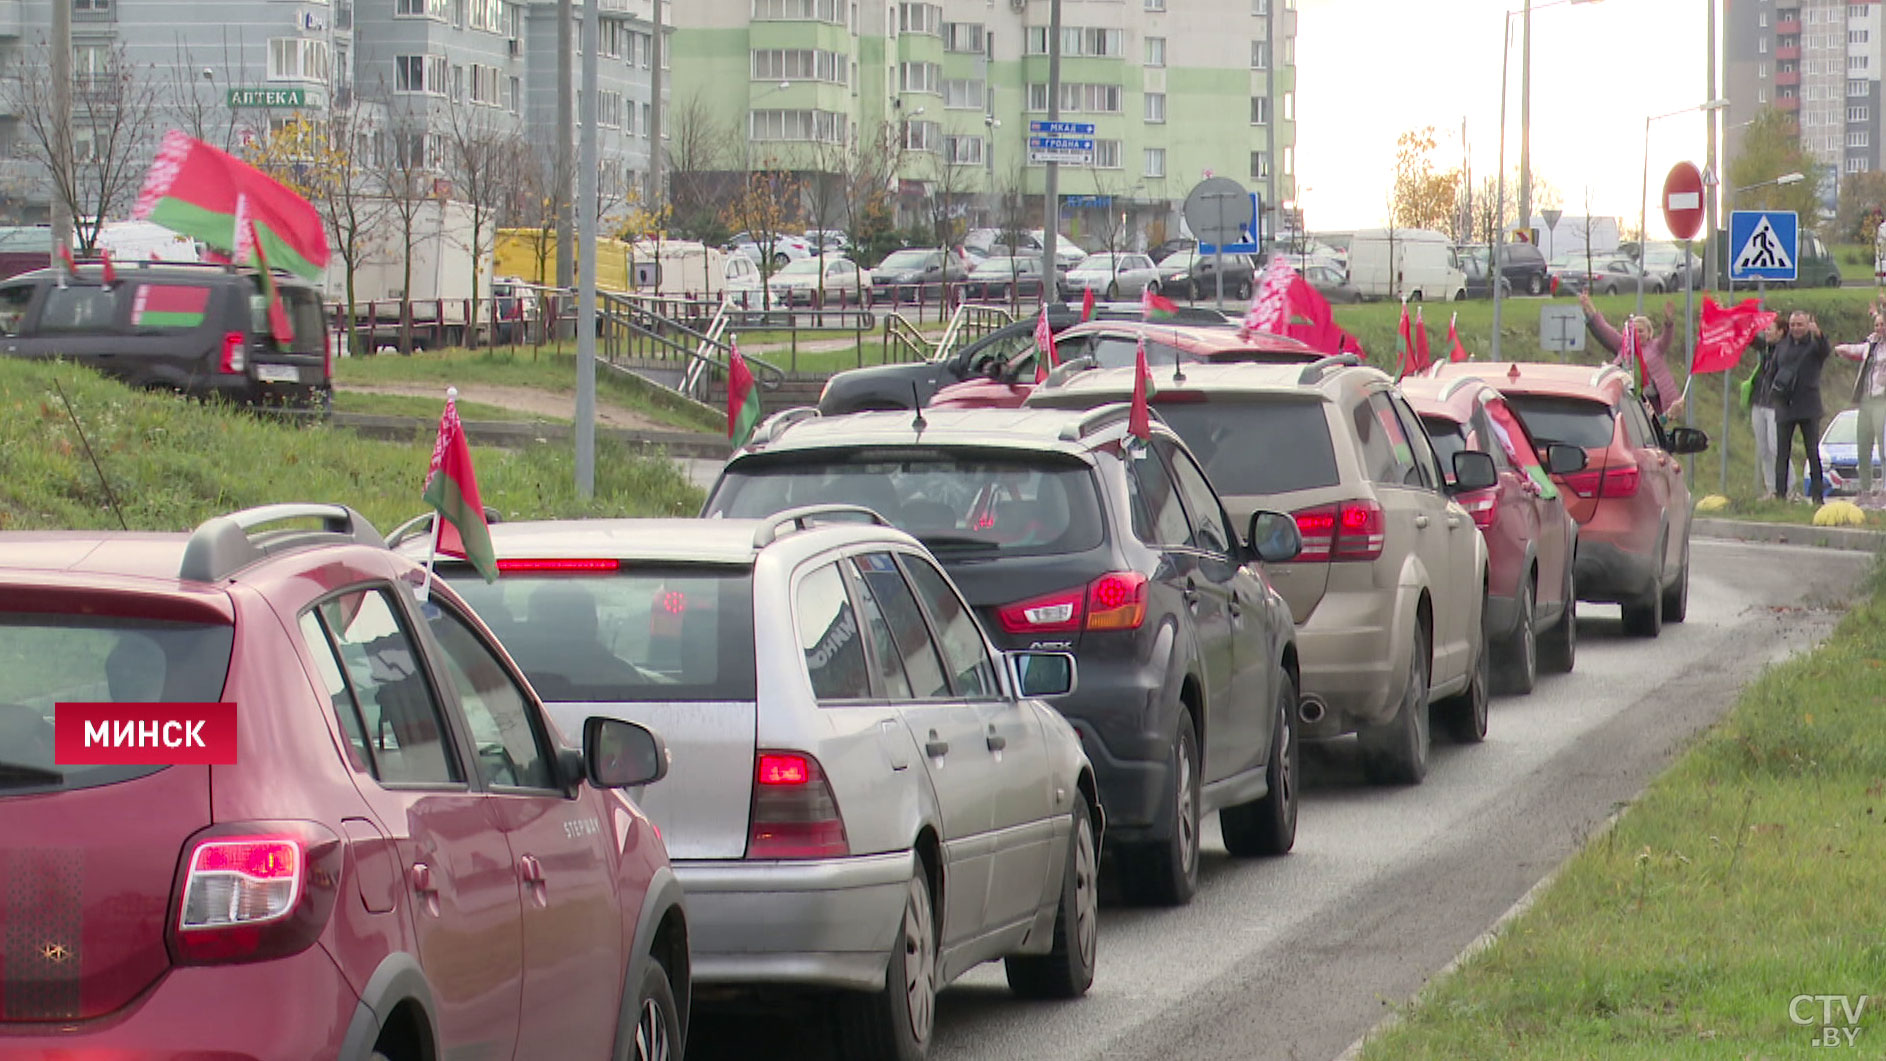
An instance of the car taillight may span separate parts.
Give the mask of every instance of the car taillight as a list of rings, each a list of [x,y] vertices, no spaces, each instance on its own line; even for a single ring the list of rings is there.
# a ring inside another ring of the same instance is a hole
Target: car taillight
[[[177,915],[169,935],[173,960],[179,964],[241,963],[295,954],[314,943],[331,916],[344,862],[344,849],[338,837],[312,822],[227,824],[193,839],[184,849],[181,891]]]
[[[1385,543],[1385,512],[1376,501],[1360,499],[1309,508],[1294,512],[1303,546],[1294,562],[1369,561],[1380,557]]]
[[[1087,588],[1088,607],[1085,627],[1089,630],[1135,630],[1143,623],[1146,612],[1147,576],[1138,572],[1111,572],[1093,581]]]
[[[1013,634],[1035,634],[1092,630],[1135,630],[1143,623],[1146,610],[1147,577],[1139,572],[1109,572],[1085,586],[1055,592],[997,608],[996,617],[1005,632]]]
[[[245,341],[243,334],[238,332],[229,332],[223,337],[219,365],[219,370],[226,374],[238,374],[243,372],[246,366]]]
[[[1639,469],[1634,465],[1622,465],[1604,469],[1591,469],[1564,476],[1565,485],[1581,498],[1593,498],[1597,497],[1620,498],[1634,496],[1639,487],[1641,477]]]
[[[850,853],[843,821],[830,785],[815,757],[798,752],[760,751],[757,755],[746,857],[753,859],[802,859],[844,857]]]
[[[1086,590],[1081,588],[1057,592],[997,608],[996,616],[1005,633],[1024,634],[1077,631],[1082,627]]]
[[[1487,490],[1461,496],[1458,501],[1469,513],[1478,527],[1484,530],[1490,528],[1496,520],[1498,501],[1498,490]]]

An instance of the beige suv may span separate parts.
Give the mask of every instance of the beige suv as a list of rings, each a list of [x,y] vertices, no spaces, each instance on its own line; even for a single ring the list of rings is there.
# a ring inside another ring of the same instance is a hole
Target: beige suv
[[[1471,515],[1451,498],[1457,493],[1489,487],[1497,475],[1485,453],[1456,453],[1449,482],[1415,415],[1386,375],[1345,354],[1305,365],[1199,364],[1157,368],[1153,409],[1193,450],[1236,523],[1261,508],[1293,513],[1304,544],[1295,561],[1266,568],[1293,611],[1301,656],[1300,736],[1309,740],[1359,734],[1364,772],[1377,783],[1418,784],[1427,772],[1431,709],[1449,735],[1465,743],[1483,740],[1487,731],[1488,658],[1484,628],[1488,551]],[[1027,398],[1027,407],[1080,408],[1131,399],[1134,371],[1084,368],[1079,361],[1064,366]]]

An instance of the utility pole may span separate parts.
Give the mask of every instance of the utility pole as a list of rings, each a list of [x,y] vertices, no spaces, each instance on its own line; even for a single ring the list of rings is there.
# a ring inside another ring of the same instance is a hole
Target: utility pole
[[[651,210],[658,208],[665,198],[662,193],[661,173],[663,163],[662,130],[663,109],[662,105],[664,44],[663,37],[663,0],[653,0],[653,30],[651,58],[651,94],[649,127],[650,147],[647,194]]]
[[[1704,197],[1705,201],[1704,280],[1705,291],[1714,291],[1717,283],[1717,253],[1720,249],[1717,233],[1719,220],[1717,191],[1721,177],[1717,170],[1717,111],[1706,112],[1707,132]],[[1708,52],[1707,69],[1708,85],[1705,100],[1721,99],[1717,92],[1716,0],[1705,0],[1708,11]]]
[[[73,78],[72,73],[71,0],[52,0],[52,27],[50,49],[51,102],[53,108],[51,158],[55,188],[51,201],[51,232],[53,261],[57,261],[58,248],[72,246],[74,223],[71,207],[63,190],[72,187],[70,169],[73,164],[71,136]]]
[[[570,184],[574,175],[573,150],[574,115],[573,94],[574,17],[573,0],[557,0],[558,29],[556,147],[554,164],[555,184],[557,258],[555,282],[560,291],[567,292],[574,284],[573,255],[574,237],[570,196]],[[560,321],[556,333],[561,334]]]
[[[1532,210],[1530,179],[1530,39],[1532,0],[1524,0],[1522,16],[1522,87],[1519,172],[1517,193],[1519,226],[1530,238]]]
[[[575,468],[577,495],[585,500],[593,496],[595,468],[595,378],[597,297],[596,288],[596,262],[598,179],[598,60],[600,33],[600,0],[584,0],[584,47],[582,56],[581,165],[578,171],[578,211],[582,264],[578,308],[577,393],[574,430],[576,447]]]
[[[1045,217],[1042,256],[1042,299],[1044,303],[1052,301],[1051,292],[1058,294],[1057,253],[1058,223],[1058,163],[1050,160],[1046,165],[1044,204]],[[1049,72],[1048,85],[1050,122],[1058,122],[1060,114],[1059,98],[1060,80],[1062,0],[1051,0],[1049,36]]]

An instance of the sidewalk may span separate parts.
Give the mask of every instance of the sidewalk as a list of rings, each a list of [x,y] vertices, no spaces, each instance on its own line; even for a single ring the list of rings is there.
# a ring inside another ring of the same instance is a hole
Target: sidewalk
[[[1886,548],[1886,531],[1849,527],[1820,527],[1811,525],[1767,523],[1730,519],[1699,517],[1692,521],[1692,534],[1697,536],[1753,542],[1806,545],[1861,552],[1876,552]]]

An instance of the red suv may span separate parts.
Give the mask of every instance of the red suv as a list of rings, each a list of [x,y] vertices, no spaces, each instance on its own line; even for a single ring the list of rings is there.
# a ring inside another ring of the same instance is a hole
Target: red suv
[[[1470,449],[1490,455],[1499,473],[1496,486],[1459,495],[1455,499],[1471,514],[1486,541],[1489,555],[1489,585],[1485,618],[1488,641],[1494,655],[1494,677],[1504,693],[1531,693],[1541,663],[1554,672],[1570,672],[1575,662],[1576,637],[1573,559],[1578,541],[1577,525],[1547,470],[1565,475],[1583,470],[1587,456],[1579,447],[1558,443],[1539,447],[1498,390],[1478,378],[1459,376],[1446,380],[1427,377],[1405,378],[1399,385],[1429,437],[1451,483],[1452,454]]]
[[[657,831],[616,788],[650,783],[666,772],[666,750],[651,732],[621,720],[587,719],[581,751],[562,746],[538,698],[479,618],[437,580],[423,600],[424,569],[394,553],[360,515],[337,505],[275,505],[211,519],[188,535],[57,532],[0,533],[0,925],[0,1056],[295,1058],[426,1061],[445,1056],[540,1057],[552,1042],[563,1057],[680,1057],[690,991],[683,899]],[[55,752],[55,704],[235,704],[234,765],[82,766]],[[323,529],[258,530],[287,520]]]
[[[1663,426],[1632,386],[1631,374],[1620,367],[1530,363],[1464,363],[1441,366],[1435,373],[1441,380],[1463,375],[1477,376],[1496,384],[1538,444],[1564,443],[1585,449],[1588,461],[1582,470],[1553,476],[1581,530],[1573,569],[1577,600],[1621,604],[1624,629],[1632,635],[1656,637],[1665,622],[1683,622],[1687,608],[1692,500],[1679,456],[1706,450],[1709,439],[1700,429]]]

